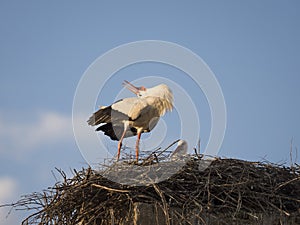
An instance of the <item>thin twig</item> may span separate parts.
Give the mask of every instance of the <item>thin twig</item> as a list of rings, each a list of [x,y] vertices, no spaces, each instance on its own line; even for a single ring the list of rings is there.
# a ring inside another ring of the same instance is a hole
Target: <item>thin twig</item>
[[[124,190],[111,188],[101,185],[97,184],[93,184],[90,186],[92,186],[103,189],[114,192],[127,193],[130,191],[128,190]]]

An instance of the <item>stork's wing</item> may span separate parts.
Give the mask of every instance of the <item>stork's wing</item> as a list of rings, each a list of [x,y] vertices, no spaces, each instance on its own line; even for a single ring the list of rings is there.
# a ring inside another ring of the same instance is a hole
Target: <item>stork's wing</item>
[[[125,120],[135,120],[139,115],[142,109],[146,107],[148,102],[143,99],[139,98],[126,98],[118,101],[114,103],[110,106],[102,108],[97,111],[91,116],[87,122],[88,122],[88,124],[93,126],[98,125],[102,123],[119,123]]]
[[[144,99],[143,98],[139,98],[133,97],[135,98],[126,98],[121,101],[119,101],[115,103],[111,106],[113,110],[123,114],[126,115],[129,120],[134,120],[137,118],[144,108],[148,106],[148,102]]]
[[[126,98],[116,102],[115,103],[111,105],[112,112],[111,113],[112,117],[111,120],[113,123],[118,121],[127,119],[128,120],[134,121],[138,118],[142,116],[146,116],[148,118],[154,117],[161,116],[165,110],[163,106],[163,103],[159,97],[147,96],[148,97],[140,98]],[[122,117],[119,113],[126,116],[126,118]]]
[[[89,125],[93,126],[98,125],[102,123],[110,123],[112,118],[112,110],[111,106],[107,106],[109,107],[102,108],[95,112],[87,121]],[[126,115],[119,113],[118,117],[121,118],[126,118]],[[115,116],[118,113],[114,113]]]
[[[122,135],[124,131],[124,121],[140,121],[138,124],[142,126],[146,125],[145,129],[149,131],[155,126],[157,122],[160,115],[158,108],[161,108],[161,104],[159,98],[151,97],[144,98],[126,98],[118,101],[114,103],[110,106],[101,108],[90,117],[88,121],[88,124],[93,126],[100,125],[95,131],[103,131],[105,135],[109,136],[113,140],[119,140]],[[124,137],[128,137],[136,135],[137,133],[136,127],[131,126],[127,129]]]

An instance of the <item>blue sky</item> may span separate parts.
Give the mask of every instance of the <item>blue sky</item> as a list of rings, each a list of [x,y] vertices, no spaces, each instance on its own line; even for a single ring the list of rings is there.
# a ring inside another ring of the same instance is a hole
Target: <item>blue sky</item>
[[[124,2],[110,1],[46,1],[0,1],[0,129],[0,202],[15,200],[22,194],[39,191],[52,185],[55,181],[51,172],[56,166],[67,171],[71,168],[79,169],[87,164],[77,147],[72,132],[71,116],[73,99],[77,84],[84,72],[95,59],[110,49],[129,42],[143,40],[160,40],[173,42],[188,48],[200,56],[208,65],[214,73],[223,91],[227,108],[227,128],[224,141],[219,156],[258,160],[265,158],[273,162],[289,162],[290,140],[294,137],[294,146],[299,147],[300,111],[300,68],[300,26],[299,1],[191,1],[185,2],[163,1],[128,1]],[[120,90],[123,77],[130,80],[139,78],[138,71],[144,76],[169,74],[166,77],[176,74],[175,82],[185,82],[186,89],[190,89],[192,97],[194,88],[192,82],[182,79],[180,73],[174,69],[156,65],[147,64],[125,69],[111,79],[109,88],[103,89],[107,97],[99,98],[99,104],[109,104]],[[204,128],[202,135],[204,143],[209,131],[209,112],[202,96],[197,106],[201,108],[201,102],[205,105],[201,118]],[[3,224],[10,224],[21,219],[21,214],[14,214]]]

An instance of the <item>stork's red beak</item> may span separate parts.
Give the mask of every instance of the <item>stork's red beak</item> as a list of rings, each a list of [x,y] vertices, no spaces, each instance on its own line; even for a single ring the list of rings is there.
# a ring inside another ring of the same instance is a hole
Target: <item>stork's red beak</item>
[[[128,81],[126,80],[124,80],[123,85],[124,86],[131,91],[137,95],[138,95],[140,90],[142,89],[140,88],[135,86]]]

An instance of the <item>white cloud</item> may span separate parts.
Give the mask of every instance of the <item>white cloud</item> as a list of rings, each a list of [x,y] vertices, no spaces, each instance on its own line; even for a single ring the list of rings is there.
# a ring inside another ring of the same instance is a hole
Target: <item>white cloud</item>
[[[18,191],[18,185],[16,180],[10,177],[0,177],[0,205],[4,204],[8,204],[16,200],[16,196]],[[21,218],[17,218],[13,213],[8,215],[9,210],[10,212],[10,207],[6,207],[4,208],[0,208],[0,220],[2,225],[20,224],[19,223]]]
[[[13,198],[15,195],[17,188],[17,184],[16,180],[10,177],[0,177],[0,204],[8,203],[5,201],[7,201]]]
[[[45,144],[54,143],[70,140],[73,138],[71,117],[55,112],[45,112],[41,113],[38,113],[34,120],[30,121],[26,120],[26,116],[21,114],[22,118],[18,117],[8,119],[3,117],[0,113],[0,153],[9,151],[20,152],[24,151],[33,150]],[[32,115],[29,117],[32,118]]]

